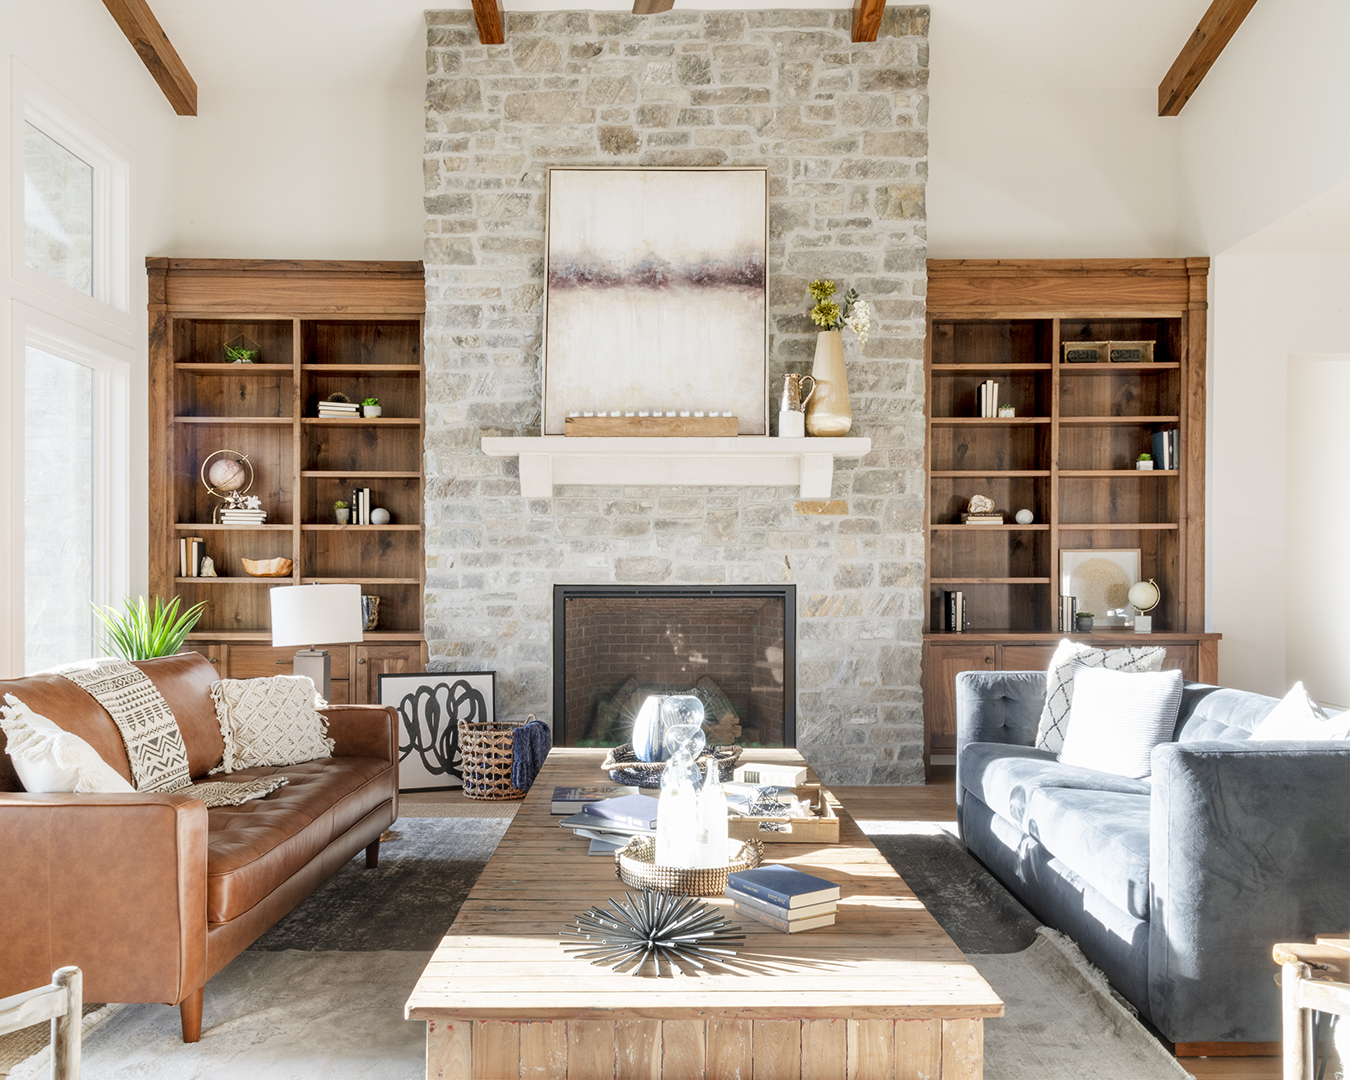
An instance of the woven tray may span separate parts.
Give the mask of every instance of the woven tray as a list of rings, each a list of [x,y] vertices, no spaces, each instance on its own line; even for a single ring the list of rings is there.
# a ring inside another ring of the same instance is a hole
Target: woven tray
[[[749,869],[760,865],[763,857],[763,844],[754,838],[743,842],[731,841],[728,846],[732,861],[725,867],[689,869],[655,865],[655,837],[639,836],[629,841],[627,845],[615,853],[615,875],[628,886],[667,893],[706,897],[723,896],[729,873]]]
[[[616,783],[643,788],[656,788],[660,786],[661,777],[666,767],[666,762],[644,762],[639,760],[633,750],[632,743],[610,748],[602,766]],[[740,746],[724,745],[705,750],[698,759],[699,770],[706,775],[708,762],[715,750],[718,762],[720,779],[724,782],[733,780],[735,767],[743,751]]]
[[[458,726],[463,788],[464,795],[469,798],[483,800],[511,800],[523,798],[527,792],[514,786],[511,781],[513,761],[513,734],[519,723],[489,722],[477,723],[460,720]]]

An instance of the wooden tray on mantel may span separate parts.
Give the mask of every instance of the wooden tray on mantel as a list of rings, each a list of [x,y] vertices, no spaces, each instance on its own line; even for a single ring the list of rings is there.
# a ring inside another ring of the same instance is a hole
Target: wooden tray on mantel
[[[605,417],[566,417],[564,432],[566,436],[613,437],[735,437],[738,433],[738,418],[721,416],[689,417],[621,417],[609,416]]]

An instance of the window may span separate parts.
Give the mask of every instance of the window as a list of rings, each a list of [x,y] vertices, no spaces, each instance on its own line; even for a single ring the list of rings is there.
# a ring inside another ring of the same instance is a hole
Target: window
[[[26,265],[60,281],[81,292],[93,296],[93,202],[94,168],[30,122],[24,122],[24,252]]]

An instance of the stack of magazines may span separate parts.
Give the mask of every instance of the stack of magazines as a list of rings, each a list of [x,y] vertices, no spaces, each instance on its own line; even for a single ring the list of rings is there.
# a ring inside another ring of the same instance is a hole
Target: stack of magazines
[[[773,927],[780,932],[794,933],[834,924],[841,890],[839,886],[827,880],[781,864],[775,864],[729,873],[724,895],[732,900],[737,913]]]
[[[559,823],[561,827],[571,829],[576,835],[591,841],[589,855],[611,854],[626,845],[636,835],[655,835],[658,799],[643,794],[630,794],[586,803],[581,811],[562,819]]]
[[[323,418],[351,419],[361,417],[361,406],[353,402],[330,400],[319,400],[318,405],[318,417]]]

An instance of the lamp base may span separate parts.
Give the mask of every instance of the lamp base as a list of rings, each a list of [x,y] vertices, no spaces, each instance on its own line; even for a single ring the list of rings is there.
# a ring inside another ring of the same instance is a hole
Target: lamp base
[[[316,650],[312,649],[298,651],[295,655],[293,663],[293,673],[298,676],[305,676],[311,679],[317,691],[326,702],[330,699],[331,683],[331,656],[327,650]]]

